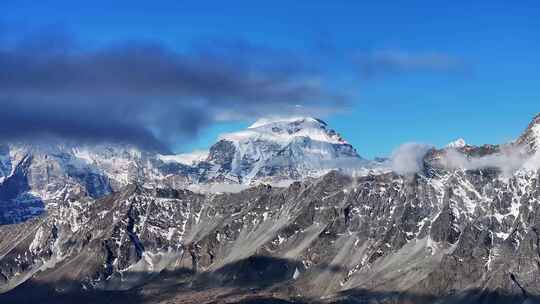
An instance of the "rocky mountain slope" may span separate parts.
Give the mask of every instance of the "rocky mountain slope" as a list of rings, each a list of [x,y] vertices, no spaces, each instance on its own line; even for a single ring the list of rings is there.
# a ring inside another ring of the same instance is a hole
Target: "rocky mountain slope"
[[[153,187],[140,183],[111,187],[109,196],[93,195],[86,190],[53,196],[48,200],[46,212],[20,223],[0,226],[0,293],[0,300],[18,302],[24,298],[30,301],[100,301],[104,303],[125,299],[142,303],[492,303],[537,303],[540,295],[540,173],[537,166],[540,120],[538,116],[517,141],[503,145],[471,146],[463,143],[429,151],[423,156],[422,171],[404,176],[385,170],[352,176],[335,170],[317,178],[304,178],[284,188],[261,184],[237,193],[203,194],[164,185]],[[269,162],[265,158],[245,157],[282,151],[268,143],[292,125],[286,121],[287,128],[274,129],[266,124],[251,127],[264,135],[227,136],[210,151],[207,161],[212,163],[207,172],[249,179]],[[309,139],[308,149],[286,155],[301,155],[300,160],[324,159],[327,149],[348,157],[357,157],[356,152],[338,137],[319,129],[336,141]],[[4,180],[11,189],[32,189],[27,157],[19,157],[20,170]],[[514,160],[514,154],[515,150],[521,161],[510,174],[499,166],[507,159]],[[258,151],[245,148],[254,137],[265,142]],[[297,139],[287,140],[280,147],[297,144]],[[11,190],[3,190],[5,197],[13,197]],[[307,167],[293,166],[299,173]],[[28,298],[30,289],[36,298]],[[313,141],[326,143],[323,148]]]

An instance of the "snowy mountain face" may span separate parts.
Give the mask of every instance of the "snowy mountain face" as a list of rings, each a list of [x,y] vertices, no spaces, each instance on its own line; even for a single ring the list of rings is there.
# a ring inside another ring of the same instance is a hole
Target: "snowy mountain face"
[[[246,130],[223,135],[218,143],[211,148],[207,161],[210,165],[210,169],[206,173],[206,178],[211,179],[229,180],[234,182],[247,183],[258,181],[298,180],[309,176],[314,177],[319,176],[334,169],[347,168],[346,164],[360,170],[369,167],[370,163],[360,158],[355,149],[322,121],[314,118],[291,118],[273,120],[265,119],[259,120]]]
[[[108,178],[112,194],[97,198],[84,192],[49,196],[47,212],[18,224],[0,225],[0,294],[0,301],[8,303],[34,296],[37,304],[52,296],[54,302],[78,300],[97,303],[103,298],[116,295],[105,291],[118,291],[120,300],[130,298],[135,303],[216,303],[217,299],[226,303],[436,303],[449,304],[538,303],[540,291],[540,172],[537,167],[525,165],[536,158],[539,120],[535,119],[519,139],[510,144],[476,146],[461,144],[431,150],[424,156],[421,171],[407,175],[375,170],[368,174],[354,176],[333,171],[318,177],[308,177],[284,187],[256,185],[238,193],[202,194],[172,187],[167,165],[178,163],[157,161],[158,157],[135,153],[113,153],[122,168],[132,168],[126,176],[112,168],[109,161],[98,159],[80,164],[77,157],[48,158],[37,162],[57,173],[55,166],[77,170],[90,166]],[[196,182],[215,180],[246,182],[262,177],[273,179],[321,171],[321,162],[346,163],[351,159],[363,161],[350,146],[321,122],[315,120],[263,121],[242,132],[226,135],[211,148],[206,159],[192,166],[181,165]],[[16,197],[18,192],[42,195],[35,183],[43,178],[24,178],[40,172],[28,155],[13,149],[10,156],[11,169],[0,189],[4,198]],[[510,150],[525,158],[510,174],[499,167],[515,159]],[[144,177],[147,185],[118,186],[115,182]],[[61,173],[58,178],[77,185],[82,184],[80,175]],[[82,158],[93,159],[110,150],[100,150]],[[41,295],[34,292],[37,286],[48,291]]]

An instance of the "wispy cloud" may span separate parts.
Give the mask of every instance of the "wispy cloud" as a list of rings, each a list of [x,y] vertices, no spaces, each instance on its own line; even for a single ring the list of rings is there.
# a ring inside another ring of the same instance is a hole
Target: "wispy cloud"
[[[381,50],[360,54],[357,58],[357,62],[359,63],[362,75],[366,77],[371,77],[386,74],[392,74],[416,72],[450,72],[463,71],[466,67],[465,62],[461,59],[446,53],[438,52],[426,52],[422,53],[391,50]]]
[[[500,151],[483,156],[472,157],[452,148],[447,149],[441,159],[443,166],[450,169],[455,169],[472,170],[490,168],[498,168],[506,176],[510,176],[518,170],[522,168],[531,169],[537,169],[539,162],[537,162],[538,155],[532,155],[526,151],[523,147],[510,145],[506,145],[501,147]]]
[[[412,174],[419,172],[423,169],[423,161],[424,157],[429,150],[433,148],[433,146],[419,143],[409,142],[411,143],[405,143],[400,146],[392,153],[391,160],[391,166],[393,171],[399,174],[407,175]]]
[[[496,168],[505,176],[511,176],[520,169],[537,170],[540,168],[540,153],[530,154],[525,147],[511,144],[506,144],[499,147],[495,152],[480,156],[470,155],[463,151],[452,147],[448,147],[443,150],[438,161],[443,168],[451,170],[474,170],[490,168]],[[427,152],[435,146],[415,143],[405,143],[394,151],[391,159],[392,169],[395,173],[406,175],[421,172],[424,168],[424,158]]]

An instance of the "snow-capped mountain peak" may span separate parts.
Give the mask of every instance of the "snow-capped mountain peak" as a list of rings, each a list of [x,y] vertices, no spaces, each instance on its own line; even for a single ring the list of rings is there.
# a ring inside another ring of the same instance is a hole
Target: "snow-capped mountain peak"
[[[255,128],[262,127],[262,126],[275,124],[282,123],[309,122],[312,123],[322,124],[321,125],[327,126],[326,122],[323,121],[317,118],[306,116],[297,116],[293,117],[266,117],[260,118],[247,128]]]
[[[259,119],[247,129],[222,135],[219,142],[212,147],[207,161],[212,165],[210,176],[219,176],[221,180],[238,180],[243,183],[250,183],[256,180],[276,180],[288,179],[297,180],[307,176],[318,176],[333,169],[340,169],[345,162],[356,168],[365,166],[368,162],[361,158],[353,147],[323,121],[312,117],[289,117],[287,118],[267,118]]]

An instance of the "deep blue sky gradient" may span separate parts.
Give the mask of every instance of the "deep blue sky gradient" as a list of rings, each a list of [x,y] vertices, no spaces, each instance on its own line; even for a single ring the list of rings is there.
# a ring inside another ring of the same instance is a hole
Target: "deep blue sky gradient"
[[[139,40],[160,41],[173,48],[184,49],[193,43],[214,39],[240,40],[281,49],[294,50],[313,58],[326,68],[332,77],[332,86],[354,94],[354,100],[344,112],[323,118],[355,146],[361,155],[369,158],[389,154],[402,143],[412,141],[442,146],[459,136],[474,144],[506,142],[516,137],[540,109],[540,2],[536,1],[381,1],[25,1],[0,0],[0,29],[7,33],[15,26],[19,31],[39,27],[61,27],[76,35],[85,46],[90,48],[120,40]],[[431,53],[442,54],[459,62],[459,67],[454,69],[427,69],[417,68],[383,71],[375,75],[364,75],[361,67],[344,59],[357,55],[379,51],[392,51],[421,57]],[[189,143],[179,143],[178,151],[206,148],[213,142],[218,134],[249,125],[249,121],[213,125]]]

